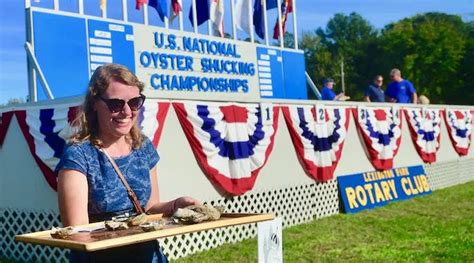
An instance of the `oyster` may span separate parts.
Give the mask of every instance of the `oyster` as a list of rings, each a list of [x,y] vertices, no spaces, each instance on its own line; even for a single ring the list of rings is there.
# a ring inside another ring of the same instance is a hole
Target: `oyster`
[[[205,221],[214,221],[219,219],[221,215],[224,211],[224,207],[214,207],[208,203],[203,205],[193,205],[183,208],[178,209],[173,215],[173,217],[177,222],[182,223],[188,223],[190,224],[195,223],[199,223]]]
[[[131,226],[136,226],[145,223],[147,220],[147,215],[144,213],[138,215],[133,217],[129,217],[128,221],[128,225]]]
[[[119,222],[111,220],[107,220],[109,221],[105,221],[104,223],[107,230],[115,231],[116,230],[121,230],[128,229],[128,226],[126,222]]]
[[[148,232],[159,230],[164,228],[165,224],[164,220],[157,220],[159,221],[146,222],[139,225],[143,231]]]
[[[54,238],[64,239],[71,235],[73,233],[74,229],[72,226],[67,226],[69,227],[59,228],[53,227],[51,230],[50,235]]]

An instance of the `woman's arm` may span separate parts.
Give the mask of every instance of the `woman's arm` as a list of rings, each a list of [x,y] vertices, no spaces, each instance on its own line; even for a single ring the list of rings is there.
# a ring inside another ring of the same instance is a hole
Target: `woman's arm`
[[[190,197],[180,197],[174,200],[167,202],[160,202],[159,195],[158,183],[157,174],[157,170],[156,166],[150,171],[151,187],[151,195],[149,201],[145,207],[145,211],[153,214],[162,213],[166,215],[171,215],[179,208],[185,207],[191,205],[200,204],[200,202]]]
[[[80,172],[73,170],[64,169],[59,171],[58,176],[58,198],[61,220],[64,226],[70,226],[88,224],[89,222],[87,205],[88,201],[88,186],[86,176]]]

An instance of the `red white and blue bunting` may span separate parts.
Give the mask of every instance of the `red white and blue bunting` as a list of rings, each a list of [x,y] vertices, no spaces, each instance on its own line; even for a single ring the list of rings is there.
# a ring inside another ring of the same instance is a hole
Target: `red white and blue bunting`
[[[60,158],[69,138],[75,130],[72,124],[79,112],[79,106],[61,105],[54,108],[33,108],[15,111],[20,127],[29,147],[30,151],[48,183],[55,191],[57,187],[57,179],[54,170]],[[170,103],[166,102],[147,102],[144,106],[139,115],[138,121],[143,133],[149,137],[156,147],[159,141]]]
[[[3,143],[7,133],[9,125],[14,114],[14,112],[12,111],[9,111],[5,112],[0,112],[0,147],[2,147]]]
[[[152,142],[157,149],[159,143],[164,125],[165,120],[170,106],[170,102],[159,102],[150,100],[146,100],[138,118],[138,124],[142,131]]]
[[[74,130],[72,123],[77,115],[78,107],[74,106],[61,105],[57,107],[44,109],[33,108],[25,110],[21,110],[14,112],[19,123],[20,127],[29,147],[30,151],[48,183],[55,191],[57,187],[57,179],[54,170],[62,154],[68,138],[73,134]]]
[[[173,103],[177,115],[199,165],[206,176],[218,189],[232,195],[240,195],[252,189],[258,174],[265,164],[272,150],[278,122],[278,107],[273,107],[269,105],[225,103],[201,102],[188,102],[184,103]]]
[[[414,109],[405,109],[405,111],[411,136],[417,152],[423,161],[427,163],[434,163],[436,160],[436,155],[440,145],[440,139],[441,109]]]
[[[469,149],[471,141],[472,123],[472,115],[470,110],[459,110],[446,108],[445,111],[445,119],[448,132],[451,141],[456,151],[460,156],[464,156],[468,154]]]
[[[379,170],[385,170],[393,168],[393,160],[398,151],[401,140],[401,122],[402,116],[399,109],[395,107],[382,107],[376,108],[361,106],[353,110],[353,112],[359,133],[363,140],[370,160],[374,167]]]
[[[340,158],[349,123],[350,111],[348,108],[338,107],[325,107],[322,105],[310,106],[312,105],[300,106],[283,106],[282,109],[289,132],[298,158],[306,174],[314,179],[318,181],[327,181],[333,179],[335,169]]]

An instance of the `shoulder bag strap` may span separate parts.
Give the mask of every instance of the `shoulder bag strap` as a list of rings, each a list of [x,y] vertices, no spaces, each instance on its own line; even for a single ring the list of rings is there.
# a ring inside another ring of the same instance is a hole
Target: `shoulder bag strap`
[[[126,189],[129,197],[132,202],[137,213],[140,214],[144,213],[144,211],[140,204],[136,195],[129,185],[124,176],[115,162],[107,152],[105,149],[99,148],[99,150],[105,154],[109,160],[116,172]]]

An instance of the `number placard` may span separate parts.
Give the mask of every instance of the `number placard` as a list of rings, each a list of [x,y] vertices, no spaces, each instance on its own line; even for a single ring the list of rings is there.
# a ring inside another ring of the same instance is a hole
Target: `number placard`
[[[360,121],[364,121],[367,117],[367,112],[365,107],[363,106],[359,106],[358,109],[358,114]]]
[[[316,104],[314,105],[315,113],[315,119],[316,123],[324,123],[326,121],[325,114],[325,110],[324,105]]]
[[[399,107],[397,106],[392,106],[391,109],[392,114],[392,118],[395,123],[398,123],[400,120],[399,111]]]
[[[266,103],[261,102],[263,103],[260,103],[261,114],[262,122],[263,125],[273,125],[273,107],[272,103],[270,103],[264,102]]]

